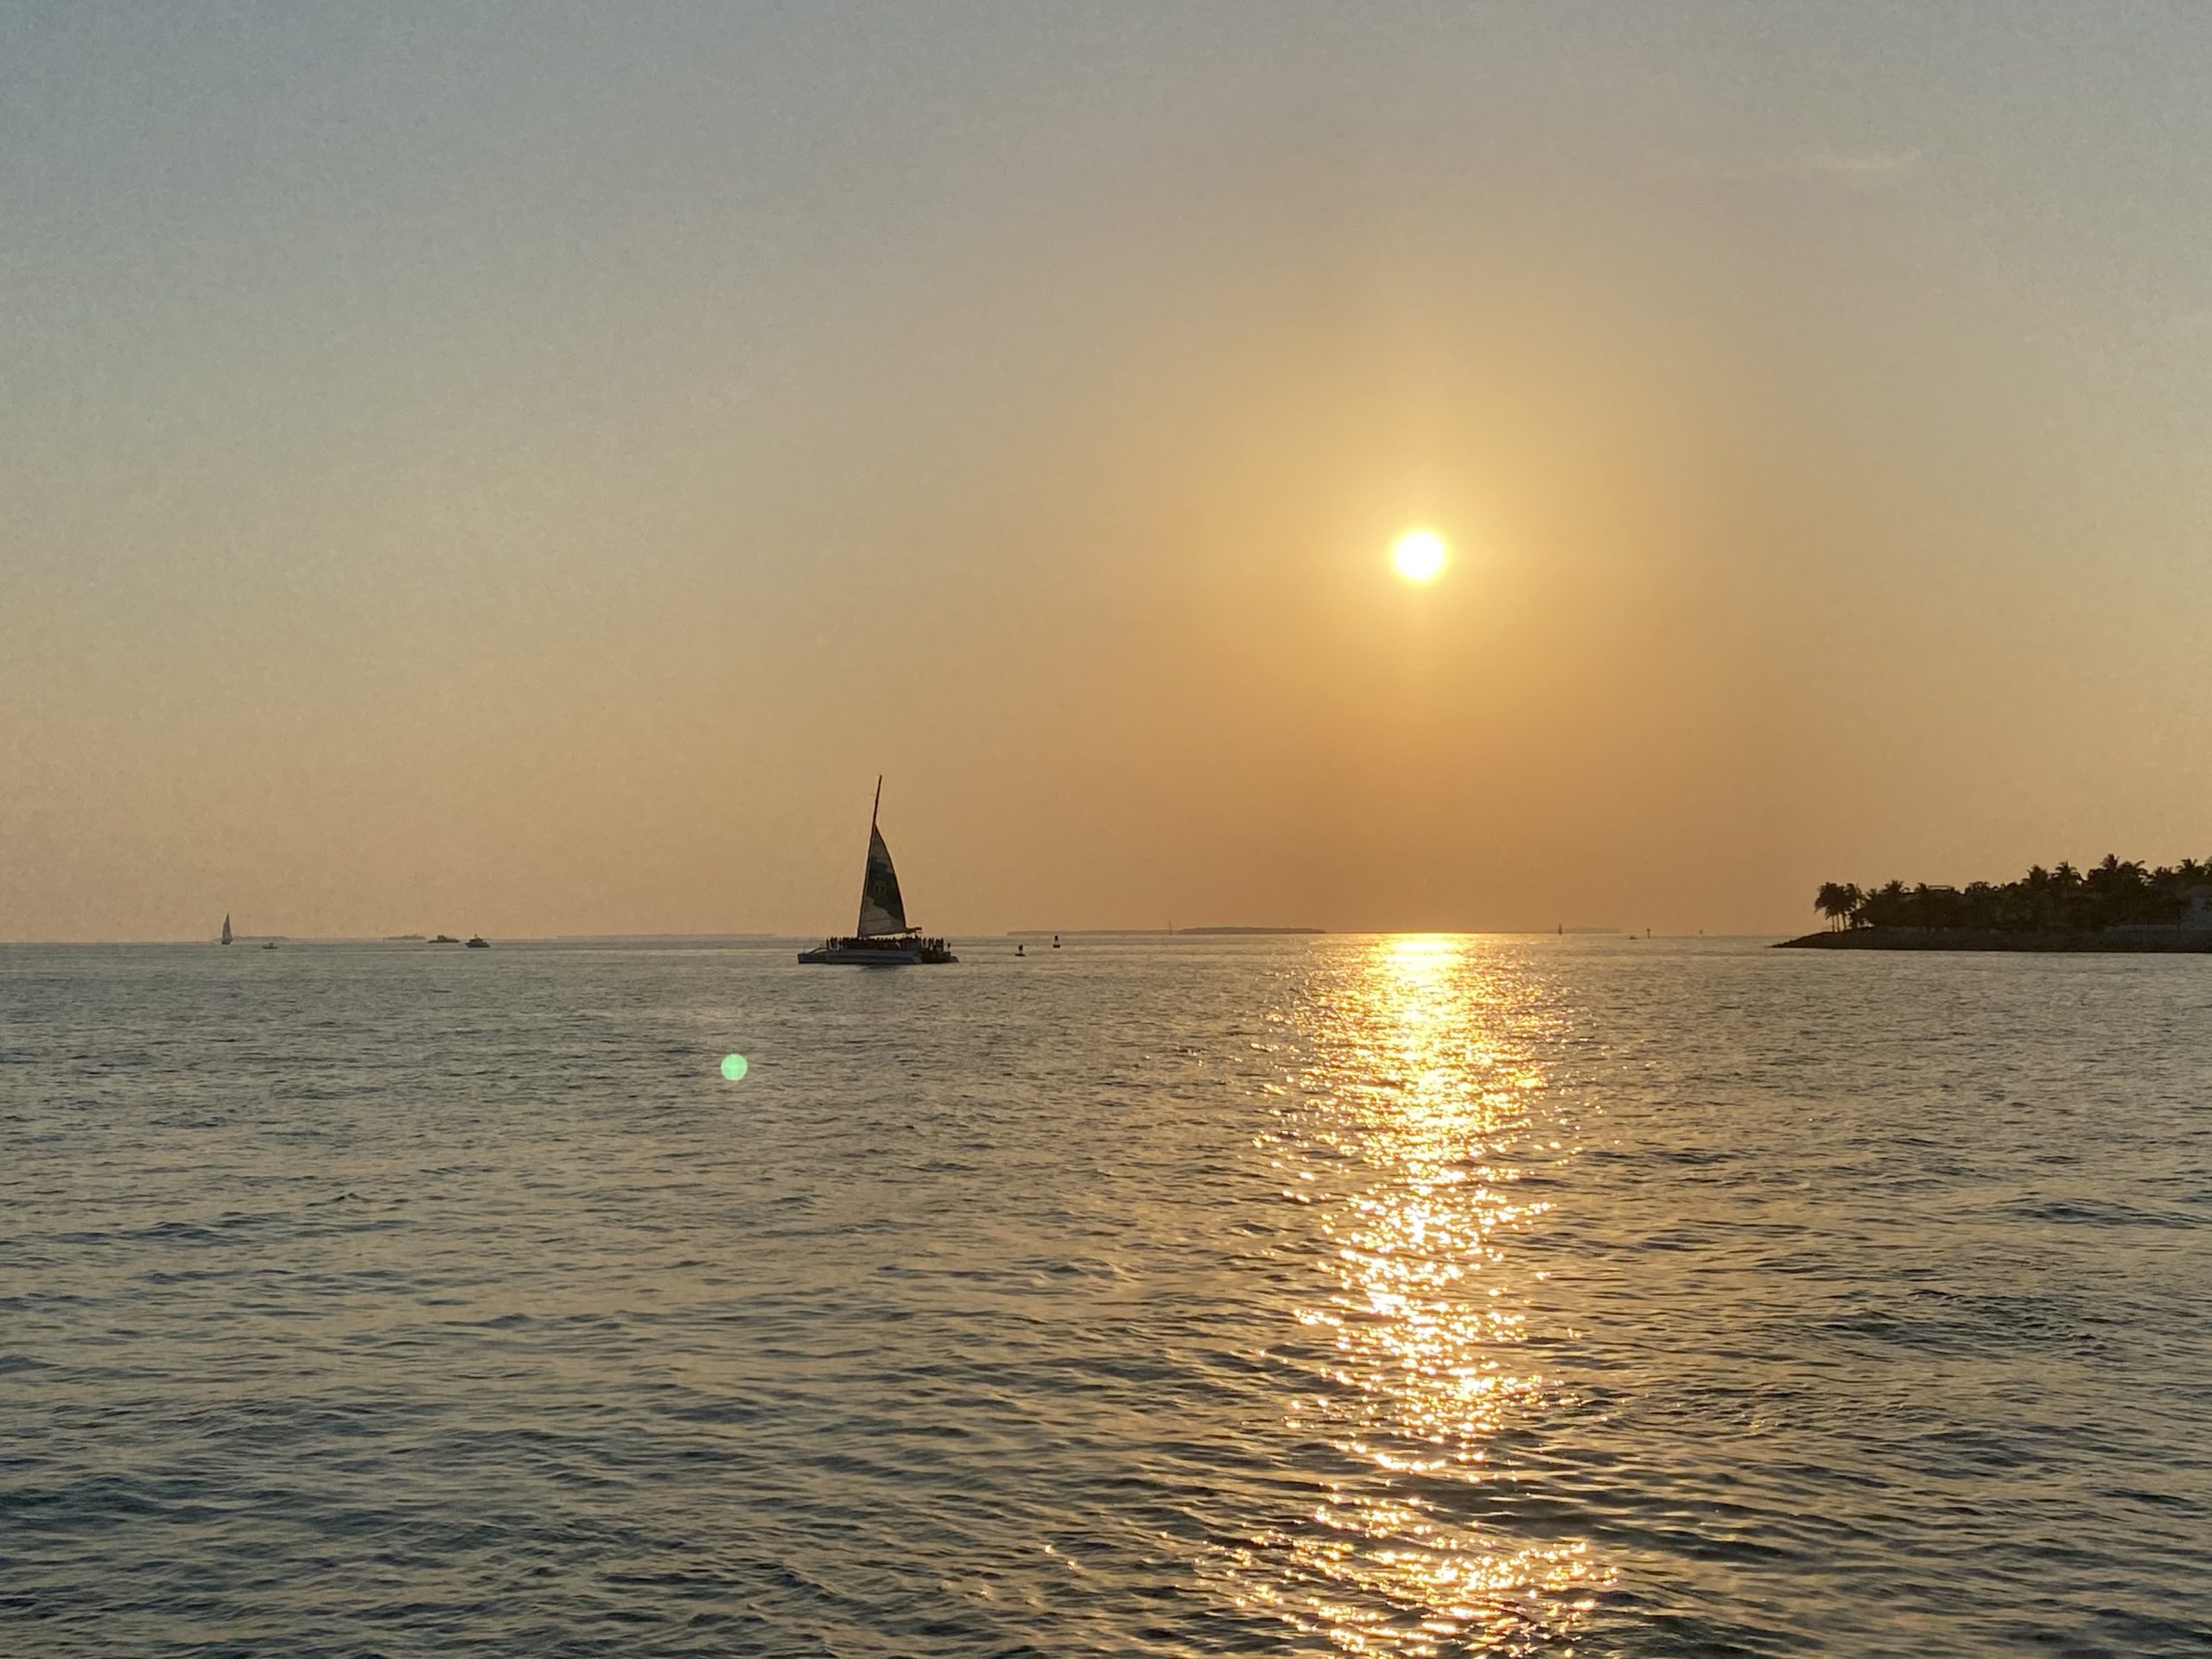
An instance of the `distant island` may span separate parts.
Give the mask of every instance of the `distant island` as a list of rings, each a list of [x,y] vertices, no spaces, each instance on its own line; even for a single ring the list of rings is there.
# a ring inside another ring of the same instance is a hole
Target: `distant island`
[[[1193,936],[1198,937],[1255,936],[1325,936],[1327,930],[1315,927],[1224,925],[1221,926],[1114,929],[1013,929],[1005,937],[1022,939],[1048,938],[1101,938]]]
[[[2212,952],[2212,864],[2186,858],[2175,866],[2151,868],[2110,855],[2085,873],[2063,861],[2050,871],[2037,865],[2019,879],[2002,884],[1976,881],[1964,887],[1891,881],[1872,889],[1836,881],[1821,883],[1813,903],[1829,921],[1828,929],[1783,942],[1783,948],[1829,949],[2151,952]]]
[[[1176,936],[1218,937],[1263,936],[1318,936],[1325,933],[1326,930],[1313,927],[1227,925],[1185,927],[1172,930]]]

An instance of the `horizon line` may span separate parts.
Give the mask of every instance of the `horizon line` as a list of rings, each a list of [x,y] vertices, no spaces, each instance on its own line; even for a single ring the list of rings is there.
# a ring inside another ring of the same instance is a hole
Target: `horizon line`
[[[1755,938],[1789,937],[1779,930],[1731,931],[1643,930],[1582,927],[1417,927],[1323,928],[1225,925],[1218,926],[1166,928],[1160,927],[1020,928],[995,931],[945,931],[946,938],[1025,940],[1038,938]],[[817,938],[816,932],[741,931],[666,931],[479,935],[511,944],[608,943],[670,940],[784,943]],[[213,938],[175,936],[156,938],[0,938],[0,947],[41,947],[223,946]],[[430,944],[430,936],[233,932],[233,944]]]

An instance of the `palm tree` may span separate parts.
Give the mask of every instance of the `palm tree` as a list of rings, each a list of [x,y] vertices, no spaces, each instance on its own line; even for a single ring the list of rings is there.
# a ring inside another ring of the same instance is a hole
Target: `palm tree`
[[[2069,862],[2062,861],[2051,871],[2051,889],[2056,925],[2061,928],[2077,927],[2081,906],[2078,899],[2083,887],[2083,876]]]
[[[1838,929],[1853,907],[1854,895],[1845,885],[1830,881],[1821,884],[1815,900],[1815,907],[1829,919],[1831,931]]]

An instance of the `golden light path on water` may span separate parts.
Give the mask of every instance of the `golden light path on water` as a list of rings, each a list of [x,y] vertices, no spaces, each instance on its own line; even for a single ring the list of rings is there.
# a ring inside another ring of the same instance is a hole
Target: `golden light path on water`
[[[1526,1164],[1540,1155],[1548,1167],[1573,1154],[1533,1107],[1547,1084],[1533,1051],[1558,1018],[1523,974],[1472,939],[1401,936],[1381,940],[1332,968],[1285,1020],[1294,1061],[1273,1144],[1288,1199],[1313,1219],[1306,1236],[1314,1290],[1296,1313],[1309,1340],[1286,1344],[1274,1357],[1304,1372],[1282,1430],[1288,1442],[1325,1441],[1338,1456],[1309,1522],[1236,1553],[1230,1573],[1243,1605],[1270,1608],[1301,1631],[1356,1654],[1569,1652],[1598,1592],[1613,1578],[1580,1537],[1511,1535],[1497,1528],[1516,1477],[1492,1456],[1499,1439],[1575,1403],[1527,1360],[1524,1302],[1538,1275],[1515,1257],[1514,1241],[1541,1224],[1548,1205],[1517,1193]]]

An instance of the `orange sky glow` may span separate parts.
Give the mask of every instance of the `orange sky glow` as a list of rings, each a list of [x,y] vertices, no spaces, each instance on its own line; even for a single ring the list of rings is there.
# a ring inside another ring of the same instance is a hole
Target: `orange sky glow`
[[[1368,929],[1802,931],[1818,880],[2005,877],[2035,861],[2212,854],[2212,664],[2204,603],[2212,299],[2204,290],[2212,29],[2196,15],[2023,7],[2003,16],[1631,7],[797,9],[405,12],[48,14],[0,24],[9,251],[0,276],[0,938],[202,938],[229,912],[254,933],[827,931],[849,919],[875,776],[914,920],[937,931],[1245,923]],[[1421,526],[1451,550],[1433,582],[1393,574],[1393,543]]]

